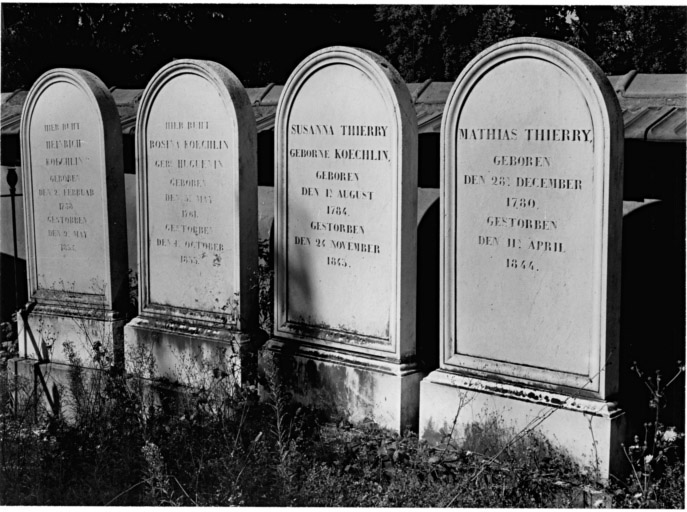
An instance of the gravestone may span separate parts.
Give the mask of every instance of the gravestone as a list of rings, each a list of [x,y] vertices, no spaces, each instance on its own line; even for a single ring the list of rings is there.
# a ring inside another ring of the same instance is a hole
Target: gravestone
[[[252,345],[257,324],[257,203],[256,128],[248,96],[238,79],[225,67],[210,61],[176,60],[160,69],[147,86],[140,102],[136,128],[136,145],[138,189],[139,273],[139,315],[125,329],[128,369],[139,372],[149,370],[152,377],[165,377],[173,381],[198,385],[218,370],[234,376],[239,381],[245,377],[255,357]],[[154,369],[136,368],[147,355],[153,355]]]
[[[584,464],[598,464],[603,475],[617,468],[622,412],[617,408],[619,303],[622,196],[623,123],[616,96],[599,67],[580,51],[561,43],[535,38],[516,38],[495,45],[478,55],[462,72],[447,99],[442,126],[442,314],[440,367],[421,383],[420,431],[427,439],[437,439],[443,427],[448,432],[458,413],[455,431],[459,436],[466,425],[500,415],[505,427],[518,431],[544,420],[538,428]]]
[[[354,421],[368,417],[395,430],[416,425],[420,376],[415,360],[415,307],[417,184],[417,123],[408,91],[397,72],[380,57],[368,51],[345,47],[330,47],[310,55],[294,70],[283,90],[277,110],[275,241],[275,290],[274,337],[267,345],[295,381],[295,398],[303,403],[326,404]]]
[[[123,362],[123,329],[128,303],[128,268],[121,130],[118,112],[107,87],[93,74],[84,70],[54,69],[42,75],[32,87],[24,104],[20,129],[29,294],[29,303],[19,318],[20,357],[43,362],[77,364],[91,369]]]

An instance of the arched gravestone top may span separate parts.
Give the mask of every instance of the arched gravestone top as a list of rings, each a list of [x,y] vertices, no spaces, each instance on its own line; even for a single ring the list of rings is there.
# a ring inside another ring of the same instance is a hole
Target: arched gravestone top
[[[443,319],[442,368],[465,374],[560,390],[568,388],[580,396],[604,398],[617,391],[619,298],[622,187],[623,123],[617,99],[604,74],[590,58],[569,45],[537,38],[516,38],[494,45],[474,58],[459,76],[448,98],[442,123],[442,255]]]
[[[257,324],[257,211],[256,128],[249,99],[239,79],[222,65],[209,61],[183,59],[171,62],[156,73],[146,88],[140,103],[136,129],[136,143],[138,191],[140,313],[145,317],[230,329],[251,330]]]
[[[278,104],[276,118],[275,285],[275,335],[282,338],[400,361],[415,354],[415,312],[417,165],[417,124],[409,93],[399,74],[382,58],[369,51],[346,47],[329,47],[314,53],[299,64],[287,81]]]
[[[122,312],[128,301],[128,272],[121,131],[119,116],[112,96],[99,78],[88,71],[59,68],[45,73],[33,85],[24,104],[20,131],[21,135],[26,235],[28,263],[29,299],[57,310],[93,308]]]

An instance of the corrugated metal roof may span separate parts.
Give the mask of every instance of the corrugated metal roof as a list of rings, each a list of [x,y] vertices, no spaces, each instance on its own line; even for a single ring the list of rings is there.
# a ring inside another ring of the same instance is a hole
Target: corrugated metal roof
[[[622,109],[625,128],[625,138],[651,141],[678,142],[687,142],[687,74],[639,74],[631,72],[625,75],[608,77],[615,90]],[[409,91],[415,107],[420,134],[439,133],[444,105],[453,83],[428,81],[408,84]],[[253,108],[258,132],[274,129],[276,109],[283,85],[269,84],[260,88],[248,88],[247,92]],[[113,88],[112,93],[118,108],[124,135],[133,135],[138,105],[143,91],[139,89],[123,89]],[[18,134],[22,107],[27,95],[27,91],[2,93],[1,124],[2,136]]]
[[[443,103],[436,106],[439,108],[418,108],[416,104],[416,109],[418,128],[418,133],[422,134],[429,133],[440,133],[441,123],[443,112]]]
[[[22,107],[28,93],[28,91],[19,90],[9,93],[2,93],[2,98],[0,124],[1,131],[3,136],[7,134],[17,134],[19,130],[21,118]]]
[[[647,129],[645,139],[652,141],[685,141],[687,120],[686,112],[685,108],[674,108],[668,112]]]
[[[687,117],[685,108],[669,107],[650,107],[626,108],[622,110],[625,128],[625,139],[638,139],[650,141],[681,142],[686,140],[686,129]]]

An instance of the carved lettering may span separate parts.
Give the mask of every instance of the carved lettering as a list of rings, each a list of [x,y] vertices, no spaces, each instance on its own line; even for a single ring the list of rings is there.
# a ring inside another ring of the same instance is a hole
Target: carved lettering
[[[321,125],[295,124],[290,126],[290,133],[293,135],[334,135],[334,129],[332,125]]]
[[[591,143],[593,139],[592,129],[546,128],[525,128],[521,130],[516,128],[458,128],[458,140],[487,141],[512,141],[519,140],[523,133],[525,141],[542,142],[586,142]]]

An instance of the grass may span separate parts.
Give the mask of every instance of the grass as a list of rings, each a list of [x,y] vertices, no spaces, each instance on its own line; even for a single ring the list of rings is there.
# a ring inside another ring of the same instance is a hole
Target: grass
[[[164,404],[147,403],[144,397],[134,394],[125,376],[109,375],[101,396],[103,403],[91,407],[81,404],[79,413],[70,421],[46,413],[34,421],[28,408],[18,414],[4,413],[2,419],[2,470],[0,474],[0,500],[3,505],[131,505],[374,506],[524,506],[572,504],[574,488],[586,482],[569,462],[536,437],[530,437],[483,472],[485,455],[452,448],[428,446],[411,433],[399,436],[369,423],[359,425],[327,422],[314,410],[301,408],[278,395],[260,403],[253,391],[238,391],[230,396],[212,396],[196,391],[184,390],[175,411],[165,411]]]
[[[651,418],[646,424],[644,436],[634,437],[623,449],[633,469],[628,478],[602,485],[593,478],[594,472],[580,469],[553,445],[532,432],[514,432],[504,429],[497,415],[482,424],[469,425],[460,438],[466,442],[457,447],[448,435],[440,445],[429,445],[410,431],[400,436],[368,422],[356,425],[325,417],[322,412],[296,405],[273,367],[266,366],[265,395],[260,401],[255,385],[236,386],[230,373],[208,366],[200,388],[172,387],[159,382],[152,388],[136,375],[146,375],[147,357],[141,357],[141,370],[128,375],[99,356],[103,369],[93,375],[73,366],[61,392],[63,409],[56,414],[33,405],[32,399],[14,404],[11,391],[0,386],[0,505],[108,505],[398,507],[577,507],[594,506],[684,508],[684,434],[661,422],[667,387],[685,381],[682,364],[670,379],[636,373],[649,389]],[[267,258],[260,260],[261,311],[271,311],[270,276]],[[16,332],[4,324],[0,332],[16,345]],[[262,327],[271,327],[270,314],[262,314]],[[0,382],[7,382],[6,369],[0,367]],[[30,388],[32,384],[13,381],[12,385]]]
[[[153,394],[137,379],[111,368],[95,384],[74,368],[68,389],[62,393],[74,411],[69,419],[43,411],[36,416],[28,404],[16,410],[6,401],[0,421],[0,505],[117,505],[399,507],[575,507],[611,504],[624,507],[681,508],[684,503],[684,435],[664,426],[656,436],[649,430],[647,440],[658,439],[653,466],[643,466],[626,481],[603,487],[546,441],[530,431],[509,444],[515,433],[504,430],[498,417],[466,428],[463,446],[446,443],[431,447],[409,431],[400,436],[366,421],[356,426],[344,421],[332,422],[316,411],[293,404],[286,388],[270,373],[267,400],[259,400],[254,386],[240,389],[220,380],[228,377],[209,369],[217,383],[202,389],[178,388]],[[628,454],[652,448],[640,441],[628,447]],[[78,404],[69,401],[78,396]]]

